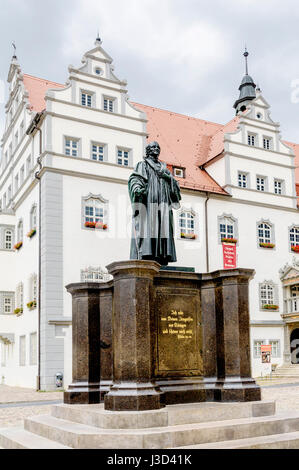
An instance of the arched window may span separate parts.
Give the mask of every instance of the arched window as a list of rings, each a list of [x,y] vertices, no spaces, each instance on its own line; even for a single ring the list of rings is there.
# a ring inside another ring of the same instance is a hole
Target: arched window
[[[259,291],[260,309],[265,310],[263,309],[277,310],[278,308],[278,297],[277,286],[271,281],[265,281],[262,283],[260,283],[259,287]]]
[[[294,226],[289,229],[289,240],[291,249],[298,246],[299,248],[299,228],[298,226]]]
[[[195,229],[195,214],[192,212],[194,211],[182,209],[180,213],[179,214],[179,222],[180,238],[189,238],[193,239],[196,238]]]
[[[83,227],[90,229],[95,228],[105,230],[108,228],[108,201],[104,199],[101,195],[94,195],[90,193],[87,197],[82,197],[82,211]]]
[[[220,244],[223,239],[238,239],[238,233],[237,220],[230,214],[223,214],[222,216],[218,217],[218,233],[219,242]]]
[[[31,230],[36,229],[37,225],[37,206],[35,205],[34,204],[30,212],[30,228]]]
[[[258,231],[259,243],[271,243],[271,227],[270,225],[266,223],[259,224]]]
[[[9,230],[5,230],[5,236],[4,234],[5,240],[5,248],[6,250],[10,250],[12,249],[13,241],[13,234],[12,230],[8,229]]]

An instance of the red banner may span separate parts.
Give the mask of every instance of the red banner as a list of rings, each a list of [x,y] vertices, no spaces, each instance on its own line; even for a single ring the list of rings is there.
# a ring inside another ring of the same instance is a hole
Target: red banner
[[[232,269],[236,268],[236,257],[237,259],[236,252],[236,244],[230,244],[224,243],[222,244],[223,248],[223,265],[224,269]]]

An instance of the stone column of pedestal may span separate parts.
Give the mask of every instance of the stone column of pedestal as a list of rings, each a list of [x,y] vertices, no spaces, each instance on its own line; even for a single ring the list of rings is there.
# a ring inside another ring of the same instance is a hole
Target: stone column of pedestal
[[[251,376],[249,320],[249,307],[248,284],[250,279],[254,274],[254,270],[241,269],[223,270],[205,275],[203,275],[203,279],[209,280],[215,282],[215,306],[217,373],[217,379],[214,390],[214,399],[222,401],[252,401],[261,399],[261,393],[260,388]]]
[[[285,322],[284,329],[284,350],[283,355],[284,365],[290,365],[291,363],[291,358],[290,339],[290,332],[289,325],[286,323]]]
[[[161,392],[154,382],[153,376],[154,370],[154,336],[155,330],[154,313],[150,305],[150,300],[153,293],[153,278],[159,271],[160,265],[153,261],[130,260],[111,264],[107,268],[110,274],[114,275],[114,302],[112,326],[113,332],[113,384],[110,391],[105,396],[105,409],[118,411],[125,410],[144,410],[159,409]]]
[[[100,380],[101,402],[104,398],[104,395],[109,391],[113,381],[113,361],[112,338],[112,322],[113,300],[113,281],[109,281],[109,282],[101,284],[100,297],[100,345],[101,349],[100,356],[100,363],[101,367],[100,374]]]
[[[73,347],[72,356],[72,361],[73,381],[66,392],[64,392],[64,403],[73,404],[88,404],[100,402],[100,312],[99,308],[100,288],[100,283],[77,283],[66,286],[67,291],[72,294],[72,343]]]

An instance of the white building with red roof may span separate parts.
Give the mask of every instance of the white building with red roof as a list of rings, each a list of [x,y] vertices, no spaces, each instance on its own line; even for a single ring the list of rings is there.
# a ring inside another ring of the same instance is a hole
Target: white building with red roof
[[[255,269],[256,273],[250,284],[251,347],[253,376],[264,374],[260,350],[262,344],[272,344],[272,363],[278,366],[299,362],[293,350],[299,337],[299,215],[297,206],[299,182],[299,145],[281,141],[278,124],[271,119],[269,105],[255,85],[252,78],[246,73],[240,86],[240,96],[235,104],[236,114],[228,124],[222,125],[129,101],[126,82],[115,77],[111,57],[103,50],[101,40],[97,39],[94,48],[84,54],[81,68],[69,66],[69,76],[65,85],[23,74],[16,57],[12,59],[8,75],[9,97],[6,106],[6,125],[2,140],[0,179],[0,306],[0,378],[5,384],[50,390],[56,388],[56,374],[63,373],[65,387],[71,380],[71,297],[64,287],[70,283],[91,280],[100,281],[108,278],[104,267],[113,261],[129,258],[131,231],[131,210],[127,187],[128,178],[137,162],[143,158],[147,141],[157,140],[161,147],[161,160],[165,161],[180,183],[182,195],[181,208],[175,212],[175,231],[178,267],[194,268],[197,273],[224,269],[224,251],[230,249],[236,256],[236,266]]]

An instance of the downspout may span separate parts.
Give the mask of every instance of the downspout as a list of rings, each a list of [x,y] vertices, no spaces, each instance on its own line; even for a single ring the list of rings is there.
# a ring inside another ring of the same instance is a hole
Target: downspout
[[[209,262],[209,251],[208,232],[208,204],[207,204],[210,198],[210,196],[208,192],[206,192],[205,209],[205,233],[206,251],[206,267],[207,273],[208,273],[210,269]]]
[[[26,133],[31,136],[35,131],[39,131],[40,136],[39,143],[39,155],[37,159],[37,162],[39,166],[39,170],[35,173],[35,177],[39,183],[39,220],[38,237],[39,241],[38,258],[38,369],[36,389],[37,391],[41,390],[40,378],[41,368],[41,349],[40,345],[41,333],[41,208],[42,204],[41,189],[41,178],[40,173],[42,169],[41,154],[42,156],[42,130],[37,126],[40,122],[41,117],[43,113],[37,113],[29,127]]]

